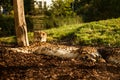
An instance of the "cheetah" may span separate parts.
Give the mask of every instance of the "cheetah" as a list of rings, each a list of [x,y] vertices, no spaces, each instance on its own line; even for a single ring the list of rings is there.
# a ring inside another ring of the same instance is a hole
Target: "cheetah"
[[[40,42],[38,41],[42,42],[46,42],[47,40],[47,33],[43,31],[34,31],[34,40]]]

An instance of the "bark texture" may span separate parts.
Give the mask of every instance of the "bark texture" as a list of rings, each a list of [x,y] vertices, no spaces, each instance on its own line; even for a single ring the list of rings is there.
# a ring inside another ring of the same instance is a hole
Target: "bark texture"
[[[14,7],[14,11],[15,23],[16,34],[17,40],[19,46],[29,46],[29,43],[27,33],[27,28],[25,18],[24,9],[23,0],[13,0]]]

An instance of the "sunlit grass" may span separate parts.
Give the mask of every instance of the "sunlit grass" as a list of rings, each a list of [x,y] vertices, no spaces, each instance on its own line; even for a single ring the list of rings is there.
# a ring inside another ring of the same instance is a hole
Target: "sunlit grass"
[[[82,24],[78,24],[76,25],[68,25],[57,28],[47,29],[49,30],[45,30],[44,29],[45,33],[46,31],[49,36],[47,37],[52,37],[54,39],[62,39],[62,37],[70,36],[68,35],[75,32],[77,28],[80,28],[78,27]]]
[[[116,19],[104,20],[87,23],[74,25],[61,26],[63,27],[56,28],[45,30],[48,34],[51,40],[53,39],[54,41],[54,39],[57,40],[62,40],[67,37],[68,38],[70,38],[72,35],[72,40],[73,38],[72,42],[73,44],[86,45],[95,45],[102,46],[100,45],[109,46],[115,46],[119,47],[120,45],[120,18]]]
[[[17,43],[16,38],[15,36],[10,36],[12,37],[1,37],[0,39],[0,43],[13,44]]]
[[[45,30],[43,31],[47,32],[48,36],[48,41],[55,41],[53,40],[59,41],[59,40],[61,41],[67,38],[67,40],[73,44],[86,45],[95,45],[102,46],[100,45],[107,46],[111,46],[120,47],[120,18],[116,19],[112,19],[106,20],[97,21],[88,23],[79,24],[71,25],[65,25],[57,28],[53,28]],[[14,36],[10,37],[0,38],[0,42],[11,43],[16,43],[16,40]],[[28,35],[29,41],[32,42],[33,42],[33,32],[29,32]],[[72,41],[70,40],[68,39],[72,39]]]

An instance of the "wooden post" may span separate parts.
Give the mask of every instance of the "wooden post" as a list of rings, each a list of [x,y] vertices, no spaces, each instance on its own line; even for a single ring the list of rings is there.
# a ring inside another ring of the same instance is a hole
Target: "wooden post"
[[[24,4],[23,0],[13,0],[14,11],[15,25],[16,33],[17,41],[18,45],[22,47],[23,46],[29,46],[29,44],[27,32],[27,28],[25,19],[24,8]]]

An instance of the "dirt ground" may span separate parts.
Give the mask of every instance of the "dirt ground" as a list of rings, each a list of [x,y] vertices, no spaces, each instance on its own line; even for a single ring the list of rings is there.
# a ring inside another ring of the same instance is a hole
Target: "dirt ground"
[[[120,80],[120,66],[116,64],[108,63],[110,62],[102,63],[96,63],[88,62],[80,60],[66,59],[61,58],[52,56],[40,55],[30,54],[26,53],[22,54],[24,53],[5,52],[2,52],[2,46],[0,49],[0,80]]]

